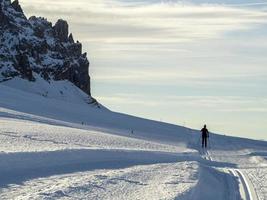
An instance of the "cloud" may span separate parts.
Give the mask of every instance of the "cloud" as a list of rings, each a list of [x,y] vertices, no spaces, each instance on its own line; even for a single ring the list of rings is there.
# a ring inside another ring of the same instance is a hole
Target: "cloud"
[[[176,96],[174,95],[164,96],[164,98],[157,98],[155,95],[153,98],[149,98],[145,95],[139,94],[116,93],[111,96],[99,96],[97,97],[99,100],[108,104],[121,105],[133,105],[137,107],[141,106],[152,107],[158,107],[158,109],[162,108],[169,109],[169,107],[176,109],[181,111],[182,109],[189,110],[194,109],[199,111],[227,113],[263,113],[267,114],[267,97],[256,97],[234,96]]]
[[[179,3],[154,3],[150,4],[144,3],[130,3],[115,1],[106,1],[100,0],[86,1],[82,0],[72,1],[55,1],[49,0],[43,1],[31,1],[21,0],[24,6],[28,15],[35,14],[41,14],[55,21],[59,17],[68,19],[76,27],[84,31],[82,40],[95,40],[107,43],[163,43],[176,43],[188,41],[192,41],[202,39],[215,38],[228,31],[248,29],[252,26],[266,23],[267,13],[261,11],[220,5],[199,5]]]
[[[222,86],[227,86],[232,88],[238,86],[252,86],[256,87],[260,82],[264,83],[267,79],[267,75],[265,75],[260,72],[255,71],[251,73],[243,72],[231,73],[231,70],[228,74],[226,68],[224,73],[216,73],[213,71],[206,71],[201,68],[197,69],[184,68],[179,68],[173,69],[169,67],[167,68],[158,68],[155,70],[150,67],[144,67],[136,69],[132,68],[121,68],[116,69],[105,69],[107,68],[99,69],[95,74],[93,71],[92,76],[94,81],[99,82],[123,84],[131,83],[135,85],[143,85],[150,86],[155,85],[166,86],[171,85],[175,86],[175,85],[179,86],[183,85],[206,88],[206,86],[219,89],[221,85]]]

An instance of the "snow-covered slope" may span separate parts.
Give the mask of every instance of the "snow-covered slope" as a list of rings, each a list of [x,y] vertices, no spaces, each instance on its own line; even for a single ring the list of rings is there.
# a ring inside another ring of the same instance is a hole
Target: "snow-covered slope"
[[[266,199],[267,149],[266,142],[223,136],[211,134],[210,150],[204,151],[200,148],[199,131],[165,123],[153,121],[113,112],[99,104],[88,104],[86,96],[83,92],[73,85],[63,81],[49,83],[38,78],[34,83],[17,78],[0,84],[0,195],[0,199],[223,199]]]
[[[0,0],[0,165],[0,199],[127,199],[203,199],[208,200],[243,199],[247,200],[256,199],[267,200],[267,160],[267,143],[263,141],[257,141],[211,134],[208,151],[200,148],[200,131],[174,125],[140,118],[110,111],[91,97],[90,88],[90,78],[88,72],[89,62],[83,53],[81,43],[74,41],[72,34],[69,34],[67,21],[59,20],[54,26],[44,18],[38,17],[31,17],[27,19],[17,0]]]
[[[3,116],[8,116],[16,118],[36,121],[59,125],[63,125],[87,129],[87,127],[94,127],[97,129],[105,129],[108,131],[117,132],[113,130],[119,130],[124,133],[115,133],[118,134],[131,134],[133,130],[133,138],[137,135],[140,137],[147,137],[146,132],[150,132],[153,136],[152,137],[161,141],[163,133],[165,139],[169,141],[186,143],[190,141],[191,135],[188,129],[169,124],[161,123],[136,117],[126,115],[109,111],[108,109],[99,104],[88,104],[87,99],[88,96],[83,93],[77,88],[67,82],[56,81],[49,84],[41,79],[33,83],[18,78],[2,83],[0,86],[1,94],[0,102],[2,107],[0,113]],[[176,133],[180,131],[180,135]]]

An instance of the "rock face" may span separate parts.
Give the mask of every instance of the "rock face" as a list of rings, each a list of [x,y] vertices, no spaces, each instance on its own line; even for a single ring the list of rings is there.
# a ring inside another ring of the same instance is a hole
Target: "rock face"
[[[34,82],[37,75],[48,81],[53,80],[68,80],[88,94],[91,95],[90,89],[89,62],[86,53],[82,53],[82,44],[78,42],[74,42],[73,35],[69,33],[68,23],[60,18],[54,26],[44,18],[34,16],[27,19],[24,14],[17,0],[11,3],[11,0],[0,0],[0,78],[0,82],[11,79],[17,76]]]
[[[59,19],[56,23],[54,27],[53,28],[55,35],[61,42],[67,42],[68,40],[68,25],[66,21],[61,19]]]
[[[13,4],[11,4],[14,9],[18,12],[24,13],[23,12],[23,11],[20,5],[19,4],[18,0],[16,0],[11,3]]]

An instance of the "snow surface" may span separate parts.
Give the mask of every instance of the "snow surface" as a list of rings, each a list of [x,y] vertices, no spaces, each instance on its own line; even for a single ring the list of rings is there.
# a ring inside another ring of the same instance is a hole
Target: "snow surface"
[[[263,200],[267,199],[267,142],[211,134],[210,138],[211,142],[207,151],[202,150],[199,143],[200,135],[199,131],[179,126],[140,118],[113,112],[102,106],[89,104],[90,98],[76,87],[66,81],[53,81],[49,83],[39,78],[33,83],[17,78],[0,84],[0,199],[123,199],[205,199],[209,200],[242,199],[256,199]]]

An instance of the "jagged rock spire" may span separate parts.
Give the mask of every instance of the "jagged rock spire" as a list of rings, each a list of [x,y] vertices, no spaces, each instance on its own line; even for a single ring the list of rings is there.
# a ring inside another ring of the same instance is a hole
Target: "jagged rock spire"
[[[53,28],[56,36],[57,37],[61,40],[59,41],[66,42],[68,39],[68,24],[65,20],[59,19],[56,23]]]
[[[18,0],[16,0],[11,3],[13,4],[11,4],[14,9],[18,12],[24,13],[23,12],[23,11],[20,5]]]
[[[72,33],[68,36],[70,37],[68,38],[70,43],[74,43],[74,39]]]

